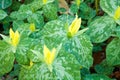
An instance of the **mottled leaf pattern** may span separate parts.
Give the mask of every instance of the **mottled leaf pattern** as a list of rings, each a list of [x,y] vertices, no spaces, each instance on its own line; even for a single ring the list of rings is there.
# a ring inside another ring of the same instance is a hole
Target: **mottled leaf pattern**
[[[120,3],[117,2],[120,0],[100,0],[100,5],[103,10],[104,11],[110,16],[114,19],[112,20],[115,20],[117,24],[118,23],[120,26],[120,18],[117,20],[116,20],[113,18],[116,10],[120,4]]]
[[[92,42],[97,43],[103,42],[104,41],[108,39],[111,35],[114,30],[115,30],[116,26],[115,22],[114,21],[111,17],[107,16],[103,16],[103,17],[98,18],[91,22],[90,23],[88,26],[89,27],[88,34],[90,37],[92,41]]]
[[[9,72],[13,67],[15,56],[14,58],[14,54],[10,48],[10,45],[9,45],[3,41],[0,41],[0,75],[4,75],[4,74]]]
[[[116,65],[120,65],[120,48],[119,50],[120,46],[120,39],[116,38],[112,40],[108,45],[106,51],[106,59],[109,65],[115,66]]]

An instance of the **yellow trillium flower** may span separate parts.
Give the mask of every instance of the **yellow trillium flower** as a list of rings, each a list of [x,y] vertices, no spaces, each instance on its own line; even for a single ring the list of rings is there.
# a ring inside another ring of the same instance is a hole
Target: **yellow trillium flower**
[[[79,8],[79,6],[81,1],[79,0],[75,0],[76,3]]]
[[[80,27],[81,23],[81,18],[78,18],[77,14],[76,17],[73,21],[71,25],[69,26],[68,31],[68,36],[72,37],[73,36],[77,33]]]
[[[120,7],[119,5],[115,12],[114,17],[115,21],[116,20],[120,18]]]
[[[30,60],[30,64],[28,68],[31,68],[32,67],[34,63]]]
[[[43,0],[43,4],[46,4],[48,0]]]
[[[56,49],[54,47],[51,52],[50,50],[49,50],[45,44],[44,47],[44,51],[43,49],[44,56],[44,60],[47,65],[51,65],[53,62],[55,58],[56,53],[55,55],[56,52]]]
[[[20,37],[20,35],[18,31],[14,32],[13,31],[10,27],[10,31],[9,31],[11,42],[10,40],[11,45],[13,45],[15,47],[18,45]]]
[[[35,29],[35,24],[34,23],[30,24],[30,28],[29,26],[30,31],[34,32],[36,28]]]

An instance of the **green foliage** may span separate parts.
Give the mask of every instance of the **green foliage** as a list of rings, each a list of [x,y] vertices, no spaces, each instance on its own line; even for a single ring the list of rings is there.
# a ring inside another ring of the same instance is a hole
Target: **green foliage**
[[[30,66],[23,66],[20,73],[19,79],[22,80],[27,80],[31,79],[35,80],[38,79],[36,80],[47,79],[65,79],[69,80],[80,79],[79,63],[77,62],[75,58],[72,54],[68,55],[65,51],[60,51],[60,54],[58,51],[58,55],[59,55],[61,56],[57,56],[57,57],[52,65],[53,69],[53,70],[54,71],[50,72],[49,68],[44,62],[42,59],[43,57],[43,51],[41,52],[33,50],[30,54],[29,52],[30,55],[28,56],[32,55],[32,56],[30,57],[33,58],[33,57],[35,58],[31,60],[33,60],[33,63],[34,61],[33,66],[29,67]],[[57,50],[59,50],[62,48],[60,47],[59,46]],[[73,72],[71,72],[71,69],[75,71]],[[70,58],[71,60],[71,61],[69,60]],[[67,66],[70,65],[72,66]],[[35,54],[33,55],[31,54]],[[33,77],[34,75],[34,79]]]
[[[116,11],[120,4],[120,0],[79,0],[68,0],[71,2],[67,5],[67,3],[62,0],[63,2],[60,3],[59,0],[0,0],[0,26],[1,24],[0,33],[0,77],[4,77],[9,76],[9,78],[4,78],[7,80],[13,79],[14,80],[72,80],[113,80],[107,76],[112,74],[116,66],[120,67],[120,49],[119,51],[120,43],[120,19],[119,10],[117,16],[116,20]],[[100,55],[96,53],[104,54],[105,59],[101,62],[98,65],[95,59],[93,54]],[[74,35],[70,36],[72,33],[76,33]],[[12,45],[16,43],[16,46]],[[95,72],[91,70],[93,68]],[[66,6],[69,7],[67,10]],[[76,19],[75,17],[76,14]]]
[[[0,9],[5,9],[9,7],[10,5],[11,7],[12,1],[13,0],[0,0]]]
[[[79,35],[72,38],[68,38],[67,35],[67,31],[65,30],[65,26],[64,26],[65,24],[61,21],[50,21],[52,22],[48,22],[44,27],[44,30],[43,28],[45,35],[44,33],[45,38],[44,39],[45,43],[53,45],[60,44],[62,40],[64,46],[63,46],[68,53],[71,53],[75,55],[77,59],[81,66],[83,66],[87,68],[89,68],[92,64],[92,56],[91,58],[92,52],[91,54],[92,50],[92,46],[91,42],[90,42],[88,37],[84,35]],[[57,28],[56,26],[57,24]],[[82,59],[83,58],[85,59]]]
[[[42,15],[41,16],[41,12],[35,12],[37,13],[33,13],[31,16],[30,15],[27,19],[29,23],[34,23],[36,27],[36,28],[40,28],[41,29],[43,27],[44,23],[44,19]]]
[[[13,66],[15,57],[13,52],[11,50],[9,45],[7,45],[7,43],[3,41],[0,41],[0,75],[3,75],[11,70]]]
[[[116,65],[120,65],[120,61],[119,63],[120,57],[119,45],[120,47],[119,43],[120,45],[120,39],[116,38],[112,40],[108,45],[106,51],[106,57],[107,55],[106,59],[109,65],[115,66]]]
[[[90,23],[88,27],[89,27],[88,34],[90,35],[92,42],[97,43],[99,43],[104,41],[108,39],[111,35],[112,34],[116,27],[116,25],[112,18],[108,16],[104,16],[99,18],[98,18],[91,22]]]
[[[114,17],[115,12],[117,8],[120,4],[118,1],[119,0],[105,0],[107,1],[103,0],[100,0],[100,5],[101,7],[109,16]],[[118,20],[116,20],[114,21],[120,25],[120,17]]]
[[[43,6],[43,13],[45,17],[49,20],[53,20],[57,18],[57,6],[54,4],[49,3],[49,4]]]
[[[93,75],[88,75],[83,79],[86,80],[113,80],[108,77],[104,75],[96,74],[91,74]]]
[[[96,13],[95,10],[94,10],[88,6],[85,2],[84,2],[80,4],[80,10],[81,12],[79,14],[81,18],[86,19],[93,19],[91,18],[95,17]]]
[[[4,19],[7,15],[7,13],[5,11],[1,10],[0,11],[0,20]]]
[[[114,67],[109,65],[109,62],[103,61],[102,63],[95,66],[95,71],[100,74],[109,75],[113,72]]]

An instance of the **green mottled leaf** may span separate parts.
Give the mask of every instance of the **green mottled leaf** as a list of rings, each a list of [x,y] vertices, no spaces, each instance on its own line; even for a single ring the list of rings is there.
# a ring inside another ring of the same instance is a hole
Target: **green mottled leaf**
[[[33,12],[37,11],[37,10],[42,8],[43,5],[42,0],[34,0],[34,1],[26,6],[30,7],[31,11]]]
[[[108,45],[106,51],[106,60],[108,64],[113,66],[118,65],[120,65],[120,48],[119,50],[120,44],[120,39],[116,38],[112,40]]]
[[[76,4],[72,4],[70,7],[70,10],[72,14],[76,14],[78,10],[78,6]]]
[[[100,5],[103,10],[104,11],[110,16],[113,18],[116,10],[117,8],[120,4],[120,3],[117,2],[120,0],[100,0]],[[120,26],[120,17],[118,20],[112,19],[115,20]]]
[[[94,10],[87,5],[87,4],[83,2],[83,3],[80,4],[80,11],[79,16],[83,19],[93,19],[91,18],[95,17],[96,13],[95,10]]]
[[[62,54],[59,54],[62,55],[61,57],[63,57],[61,58],[62,59],[62,64],[63,64],[63,66],[65,68],[65,71],[66,71],[64,74],[67,75],[64,77],[64,80],[80,80],[81,79],[81,76],[80,76],[80,66],[74,55],[72,54],[67,53],[64,51],[62,52]],[[66,73],[67,72],[67,74]],[[63,55],[62,54],[63,54]],[[62,74],[62,73],[61,73]],[[71,76],[71,77],[70,77]]]
[[[76,57],[76,58],[80,64],[82,66],[86,68],[90,68],[88,67],[92,66],[93,61],[92,56],[92,45],[88,37],[84,35],[79,35],[81,36],[77,36],[70,39],[66,39],[64,46],[66,51],[75,55]]]
[[[9,7],[10,5],[11,7],[12,1],[13,0],[0,0],[0,9],[4,9]]]
[[[37,57],[39,58],[39,56],[33,57],[34,58],[33,61],[35,61],[34,63],[32,67],[27,66],[29,65],[24,65],[22,66],[20,74],[19,79],[24,80],[32,80],[30,79],[35,80],[79,80],[80,78],[79,64],[77,60],[74,58],[76,57],[71,54],[68,55],[67,53],[63,51],[61,52],[58,51],[61,50],[59,46],[57,49],[58,55],[51,66],[52,67],[52,71],[50,71],[50,66],[46,65],[45,61],[43,61],[44,59],[40,62],[42,63],[36,62],[35,59],[35,57],[37,61],[38,60]],[[39,53],[34,50],[33,53],[34,54],[35,54],[39,55],[40,51]],[[42,52],[40,53],[43,53],[43,49]],[[34,79],[33,77],[34,75]]]
[[[53,20],[57,18],[57,9],[56,5],[50,3],[43,6],[43,13],[45,17],[49,20]]]
[[[0,20],[4,19],[7,15],[7,13],[2,10],[0,10]]]
[[[36,26],[36,28],[40,28],[40,29],[43,27],[44,23],[44,19],[40,12],[35,12],[37,13],[34,13],[29,17],[27,19],[29,23],[34,23]]]
[[[30,45],[34,44],[33,43],[33,40],[25,36],[24,35],[23,33],[20,38],[20,41],[17,47],[17,50],[15,54],[16,60],[19,64],[28,64],[29,63],[29,59],[28,59],[27,55]]]
[[[44,43],[49,46],[55,46],[55,47],[61,43],[63,41],[61,40],[65,40],[61,38],[63,38],[63,36],[66,36],[64,28],[64,26],[63,22],[62,22],[58,20],[53,20],[55,21],[51,21],[47,23],[44,27],[43,31],[40,33],[45,35],[43,35],[44,39]]]
[[[117,2],[117,0],[100,0],[100,5],[103,10],[108,14],[113,17],[113,16],[118,5]]]
[[[115,30],[115,36],[120,38],[120,26],[117,26]]]
[[[4,75],[4,74],[9,72],[9,70],[10,72],[13,67],[14,59],[15,59],[14,54],[10,48],[10,46],[6,43],[4,41],[0,41],[0,75]]]
[[[90,75],[85,75],[87,76],[83,79],[85,80],[113,80],[108,77],[104,75],[100,74],[92,74]]]
[[[63,42],[63,46],[68,53],[71,53],[75,55],[81,66],[83,66],[87,68],[89,68],[92,64],[92,59],[93,61],[92,56],[92,45],[88,37],[84,35],[79,35],[72,38],[68,38],[67,36],[67,32],[64,25],[65,25],[64,22],[58,21],[60,20],[54,20],[56,21],[51,21],[47,23],[44,27],[43,31],[44,35],[44,43],[48,45],[49,46],[56,46],[60,44],[62,42]]]
[[[28,16],[32,15],[32,12],[29,6],[25,5],[21,5],[19,10],[17,11],[12,12],[10,15],[11,18],[19,20],[23,20],[27,18]]]
[[[40,69],[40,64],[39,63],[37,64],[32,64],[34,65],[29,68],[29,65],[27,66],[24,65],[24,67],[21,67],[21,70],[19,76],[19,80],[41,80],[37,77],[40,77],[38,75],[39,73],[38,72]]]
[[[68,27],[72,22],[74,20],[74,16],[64,14],[64,15],[59,16],[58,20],[61,20],[64,24],[68,24],[66,26]]]
[[[88,26],[89,27],[88,34],[90,37],[92,41],[92,42],[97,43],[103,42],[104,41],[108,39],[111,35],[114,30],[115,30],[116,26],[115,22],[114,21],[111,17],[107,16],[103,16],[103,17],[98,18],[94,20],[91,22],[90,23]]]

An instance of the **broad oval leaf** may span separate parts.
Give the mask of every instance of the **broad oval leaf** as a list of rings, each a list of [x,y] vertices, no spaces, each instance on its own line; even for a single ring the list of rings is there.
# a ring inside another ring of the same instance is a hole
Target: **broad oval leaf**
[[[9,7],[10,5],[11,7],[12,1],[13,0],[0,0],[0,9],[4,9]]]
[[[37,64],[32,64],[34,65],[30,67],[28,66],[23,65],[25,66],[20,68],[22,69],[21,70],[19,74],[19,80],[41,80],[37,78],[40,77],[38,75],[39,73],[38,72],[40,68],[40,64],[39,63]]]
[[[48,48],[50,46],[54,46],[55,47],[61,43],[64,39],[64,36],[66,36],[64,28],[64,23],[62,21],[58,20],[53,20],[55,21],[51,21],[47,23],[44,27],[42,32],[40,33],[43,34],[43,40],[46,45],[48,45]]]
[[[7,13],[5,11],[1,10],[0,11],[0,20],[4,19],[7,15]]]
[[[104,12],[105,11],[109,16],[114,17],[115,12],[119,5],[120,5],[119,0],[100,0],[100,5]],[[116,21],[116,24],[117,22],[120,26],[120,17],[118,20],[112,19]]]
[[[120,39],[116,38],[112,40],[108,45],[106,51],[106,61],[107,61],[109,65],[115,66],[116,65],[120,65],[120,48],[119,50],[120,46]]]
[[[63,46],[68,53],[72,53],[75,54],[75,55],[77,59],[80,63],[80,65],[85,66],[83,67],[89,68],[92,64],[93,59],[92,58],[92,45],[88,37],[84,35],[82,35],[76,36],[71,39],[70,40],[67,36],[67,31],[65,29],[65,23],[58,20],[53,20],[55,21],[51,21],[47,23],[44,27],[43,31],[44,37],[43,35],[44,39],[44,43],[48,45],[49,46],[56,46],[60,44],[62,42],[63,42]]]
[[[64,44],[64,47],[67,52],[74,54],[76,58],[82,67],[84,67],[88,69],[92,66],[93,62],[92,53],[92,45],[88,37],[84,35],[79,35],[81,36],[77,36],[71,39],[68,39],[67,41],[67,38]]]
[[[44,23],[44,19],[40,12],[35,12],[37,13],[33,13],[31,16],[30,15],[27,19],[29,23],[34,23],[36,28],[42,29],[41,28],[43,27]]]
[[[56,5],[50,3],[43,6],[43,13],[45,17],[49,20],[53,20],[57,18],[57,9]]]
[[[10,72],[13,67],[14,61],[14,58],[15,60],[14,54],[8,45],[8,44],[3,41],[0,41],[0,75],[4,75],[4,74],[9,72],[9,70]]]
[[[103,42],[104,41],[108,39],[111,35],[114,30],[115,30],[116,26],[115,22],[114,21],[111,17],[107,16],[103,16],[103,17],[98,18],[91,22],[88,26],[89,27],[88,34],[90,37],[92,41],[92,42],[97,43]]]
[[[28,67],[30,66],[23,66],[21,69],[19,77],[20,80],[32,80],[30,79],[35,80],[79,80],[80,78],[79,64],[78,63],[75,58],[72,54],[69,54],[69,55],[63,52],[64,53],[60,53],[64,55],[60,56],[58,56],[54,61],[52,65],[53,70],[51,73],[49,70],[48,64],[47,66],[44,62],[40,63],[36,62],[38,63],[34,62],[33,65],[34,66]]]

